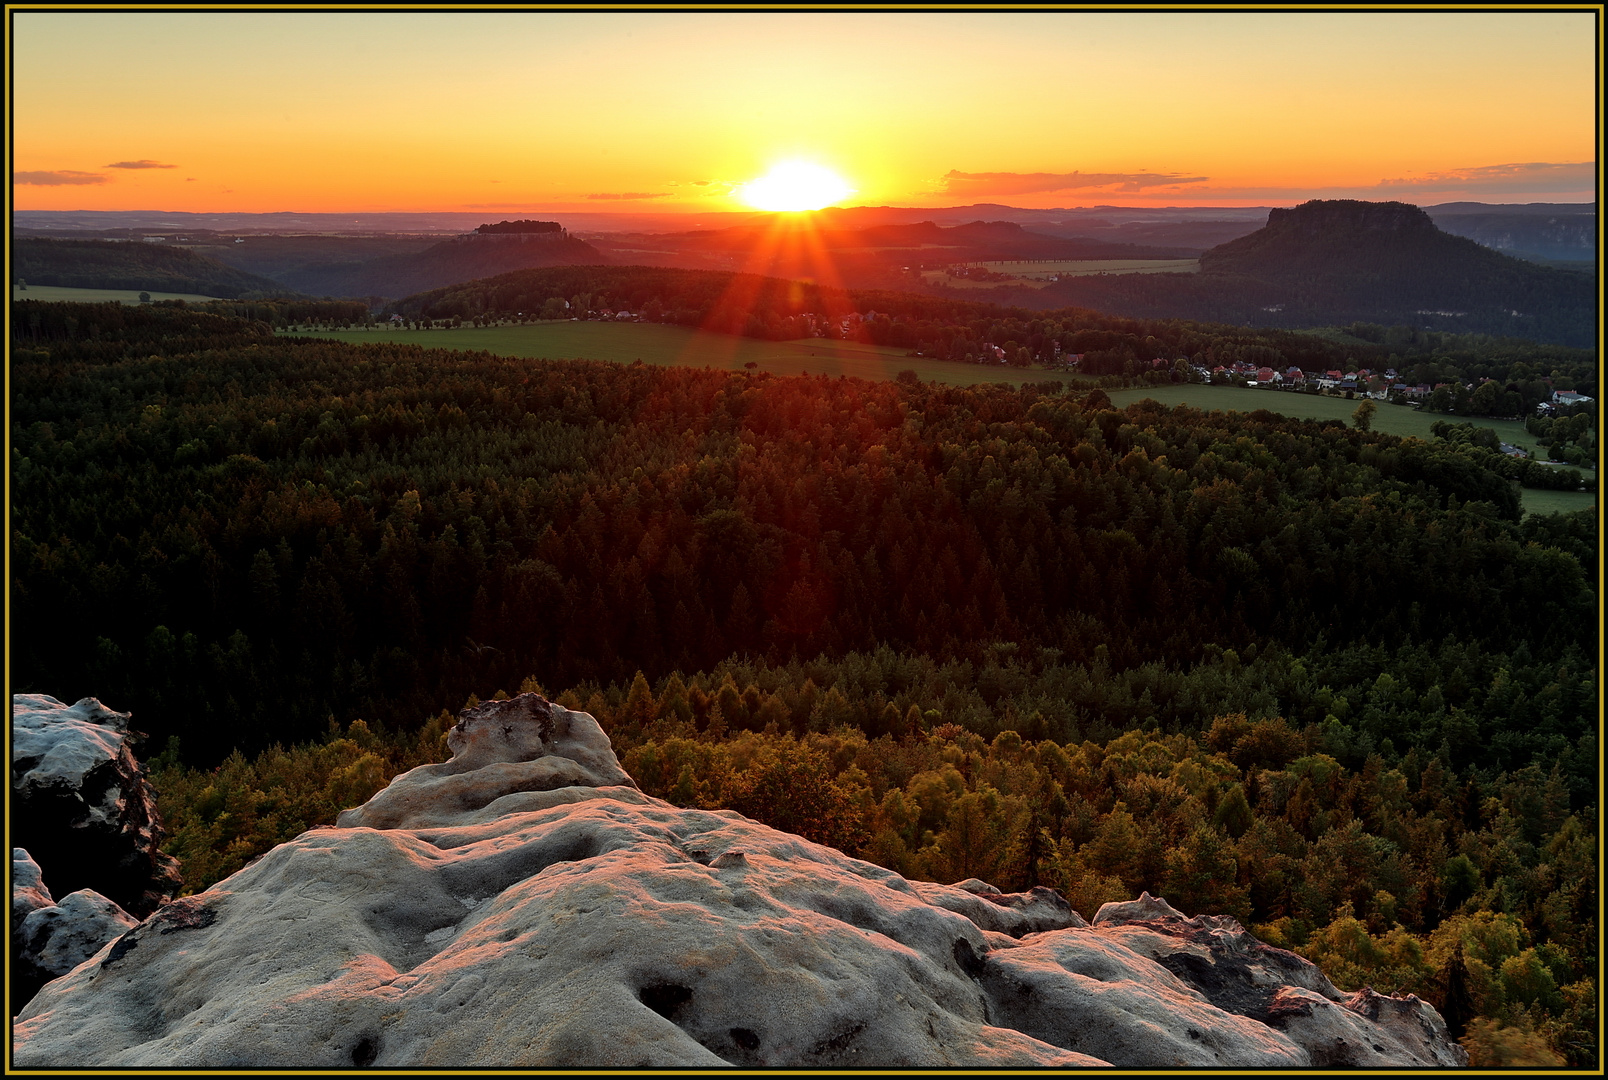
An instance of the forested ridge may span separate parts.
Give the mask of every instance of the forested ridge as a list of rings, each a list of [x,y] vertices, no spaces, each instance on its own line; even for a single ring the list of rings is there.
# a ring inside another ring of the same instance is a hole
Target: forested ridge
[[[143,289],[228,297],[257,297],[295,294],[275,281],[239,270],[187,249],[133,241],[70,240],[24,238],[12,242],[12,275],[32,284],[93,289]]]
[[[177,308],[22,304],[13,313],[12,687],[130,708],[163,754],[183,855],[203,872],[372,789],[398,766],[439,752],[440,710],[539,681],[602,718],[643,787],[688,805],[731,805],[914,874],[955,873],[962,825],[1003,885],[1043,879],[1088,902],[1139,886],[1242,914],[1299,945],[1443,980],[1451,954],[1431,936],[1453,916],[1516,947],[1465,962],[1484,1014],[1580,1057],[1581,982],[1594,968],[1594,860],[1597,536],[1592,513],[1520,518],[1513,485],[1467,449],[1306,421],[1139,404],[1116,411],[1100,392],[1069,394],[568,362],[271,337],[265,325]],[[315,797],[279,813],[301,764],[316,757]],[[1415,961],[1394,927],[1429,943]],[[1341,880],[1308,887],[1316,867]]]

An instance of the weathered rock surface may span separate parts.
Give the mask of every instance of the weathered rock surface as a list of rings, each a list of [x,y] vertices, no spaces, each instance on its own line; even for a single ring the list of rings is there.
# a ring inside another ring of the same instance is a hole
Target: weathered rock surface
[[[924,885],[726,811],[681,810],[617,781],[613,753],[569,713],[564,722],[591,758],[575,762],[603,783],[539,790],[519,785],[569,774],[552,752],[564,746],[556,711],[540,700],[515,700],[466,717],[450,764],[393,785],[337,827],[310,831],[204,893],[169,904],[37,996],[14,1025],[14,1060],[19,1067],[649,1067],[786,1066],[790,1067],[1305,1066],[1314,1059],[1306,1045],[1269,1023],[1220,1006],[1164,964],[1112,935],[1146,926],[1091,927],[1044,892],[1004,898],[982,882]],[[1396,1006],[1334,1004],[1384,1056],[1401,1051],[1380,1018]],[[482,724],[515,753],[542,756],[498,762],[479,740]],[[548,762],[545,771],[500,768]],[[1058,925],[1034,932],[1033,919]]]
[[[21,1008],[45,982],[67,973],[139,922],[110,900],[92,890],[80,890],[67,895],[58,903],[52,898],[38,866],[23,848],[13,849],[11,982],[14,1008]]]
[[[19,931],[23,922],[33,911],[52,906],[56,903],[43,882],[42,871],[24,848],[13,848],[12,860],[11,928],[14,935]]]
[[[464,813],[477,811],[506,796],[572,787],[637,786],[618,762],[607,736],[589,713],[569,711],[532,693],[506,700],[486,702],[462,712],[447,741],[454,757],[446,763],[421,766],[397,777],[364,805],[339,814],[339,827],[418,828],[455,823]],[[508,813],[513,804],[503,804],[501,812]]]
[[[29,851],[56,892],[67,893],[91,888],[137,916],[148,915],[177,889],[180,879],[177,861],[159,851],[162,832],[154,793],[131,749],[138,735],[129,728],[129,714],[110,710],[91,697],[70,706],[48,695],[19,694],[13,697],[12,754],[12,841]]]
[[[1451,1039],[1438,1012],[1414,995],[1384,997],[1367,988],[1349,996],[1336,989],[1317,967],[1298,955],[1260,942],[1231,917],[1205,915],[1188,918],[1161,899],[1145,893],[1135,901],[1104,904],[1092,923],[1107,939],[1155,961],[1219,1009],[1256,1020],[1282,1032],[1307,1052],[1314,1066],[1325,1067],[1389,1068],[1394,1066],[1459,1067],[1467,1064],[1467,1052]]]
[[[995,887],[977,879],[968,879],[954,885],[920,882],[910,883],[927,902],[964,916],[983,929],[1019,938],[1026,934],[1087,925],[1082,918],[1057,891],[1044,887],[1037,887],[1026,893],[1005,894]]]

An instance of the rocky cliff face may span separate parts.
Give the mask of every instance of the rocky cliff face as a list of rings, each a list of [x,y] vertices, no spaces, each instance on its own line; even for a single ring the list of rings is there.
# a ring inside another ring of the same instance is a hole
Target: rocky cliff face
[[[1415,264],[1495,256],[1469,241],[1442,233],[1423,209],[1406,203],[1345,200],[1314,200],[1292,208],[1274,208],[1264,228],[1213,249],[1202,256],[1202,269],[1214,273],[1237,273],[1262,276],[1318,270],[1328,273],[1378,272],[1400,262]]]
[[[136,916],[147,916],[176,890],[181,881],[176,860],[159,852],[162,832],[154,794],[131,747],[139,735],[129,727],[130,714],[113,711],[91,697],[70,706],[48,695],[14,695],[12,733],[12,843],[32,853],[49,884],[59,895],[92,888]]]
[[[919,883],[725,811],[686,811],[641,794],[623,773],[592,717],[526,695],[468,712],[452,736],[453,762],[408,773],[334,827],[307,832],[207,892],[170,903],[36,996],[13,1027],[18,1067],[718,1067],[1018,1067],[1116,1064],[1125,1068],[1457,1065],[1465,1062],[1434,1010],[1417,999],[1341,994],[1307,961],[1258,942],[1230,919],[1186,918],[1157,899],[1105,907],[1090,926],[1049,889],[1010,897],[977,880],[954,886]]]

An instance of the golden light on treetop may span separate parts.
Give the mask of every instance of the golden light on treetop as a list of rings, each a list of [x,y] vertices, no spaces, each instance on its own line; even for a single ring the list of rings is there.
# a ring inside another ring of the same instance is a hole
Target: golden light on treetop
[[[843,178],[831,170],[812,162],[790,159],[774,165],[767,174],[739,187],[737,196],[757,209],[772,211],[813,211],[829,206],[847,197],[853,190]]]

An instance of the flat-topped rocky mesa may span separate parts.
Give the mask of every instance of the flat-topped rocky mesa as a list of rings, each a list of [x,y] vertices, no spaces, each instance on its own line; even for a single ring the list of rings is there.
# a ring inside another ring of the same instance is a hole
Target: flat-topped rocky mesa
[[[1006,896],[984,883],[922,884],[727,811],[684,810],[642,794],[622,771],[596,721],[530,694],[469,709],[450,737],[454,760],[408,772],[333,827],[308,831],[206,892],[170,903],[37,995],[13,1026],[17,1067],[755,1067],[1160,1067],[1447,1066],[1466,1062],[1433,1009],[1416,998],[1341,994],[1306,960],[1258,942],[1230,919],[1185,918],[1158,899],[1104,907],[1090,926],[1051,889]]]

